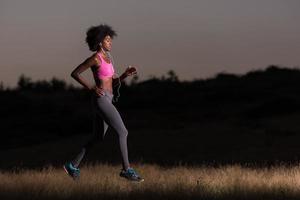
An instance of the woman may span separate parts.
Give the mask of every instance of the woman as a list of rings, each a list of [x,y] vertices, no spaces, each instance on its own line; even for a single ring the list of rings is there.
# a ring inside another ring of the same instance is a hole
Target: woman
[[[144,180],[130,165],[128,160],[127,139],[128,132],[118,111],[112,102],[114,97],[113,90],[114,86],[119,86],[122,80],[129,76],[137,73],[135,68],[129,66],[121,76],[117,78],[113,75],[115,74],[112,58],[109,53],[111,50],[113,37],[118,35],[109,25],[102,24],[98,26],[93,26],[88,29],[86,39],[89,49],[95,53],[89,57],[82,63],[72,71],[71,76],[92,93],[92,100],[94,115],[93,137],[85,144],[77,156],[71,161],[66,163],[64,166],[65,171],[74,179],[78,179],[80,174],[79,165],[84,156],[97,141],[98,140],[104,141],[103,140],[109,126],[112,128],[118,133],[119,139],[120,150],[122,157],[122,162],[123,168],[119,175],[130,180],[139,182]],[[95,86],[90,85],[79,75],[89,67],[92,71],[95,82]]]

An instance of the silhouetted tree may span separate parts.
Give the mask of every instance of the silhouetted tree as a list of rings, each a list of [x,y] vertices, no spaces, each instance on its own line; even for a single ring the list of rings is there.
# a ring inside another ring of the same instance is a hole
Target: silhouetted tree
[[[30,77],[26,77],[24,74],[20,74],[22,75],[19,77],[18,85],[18,89],[21,90],[28,89],[32,89],[32,85],[33,85],[31,81],[31,78]]]
[[[66,89],[66,85],[65,81],[57,79],[58,78],[53,77],[51,80],[52,89],[55,90],[64,90]]]
[[[173,70],[169,70],[167,74],[168,74],[169,77],[167,79],[168,81],[177,82],[178,82],[178,77],[174,71]]]
[[[165,75],[162,75],[161,78],[162,81],[165,81],[166,79]]]
[[[221,72],[222,73],[218,73],[216,77],[216,79],[222,80],[226,80],[224,81],[229,80],[234,80],[238,79],[238,76],[234,74],[232,74]]]
[[[48,92],[52,90],[52,86],[51,83],[48,82],[44,80],[38,80],[40,81],[36,81],[33,85],[33,89],[38,92]]]

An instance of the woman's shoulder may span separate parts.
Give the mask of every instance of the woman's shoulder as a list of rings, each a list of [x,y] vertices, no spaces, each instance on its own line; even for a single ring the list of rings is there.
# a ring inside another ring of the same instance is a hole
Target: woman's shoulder
[[[94,61],[98,64],[96,65],[101,65],[101,60],[99,54],[100,53],[95,52],[95,53],[91,55],[91,59],[96,60]]]

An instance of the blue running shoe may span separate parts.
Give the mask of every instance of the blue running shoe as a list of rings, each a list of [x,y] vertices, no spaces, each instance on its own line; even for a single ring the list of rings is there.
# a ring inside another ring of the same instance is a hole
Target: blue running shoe
[[[122,169],[119,175],[120,175],[120,176],[132,181],[143,182],[144,180],[144,178],[140,177],[140,176],[133,168],[129,168],[126,170]]]
[[[80,169],[73,166],[74,165],[70,162],[68,162],[64,165],[63,166],[63,167],[66,173],[70,176],[75,180],[78,180],[80,176]]]

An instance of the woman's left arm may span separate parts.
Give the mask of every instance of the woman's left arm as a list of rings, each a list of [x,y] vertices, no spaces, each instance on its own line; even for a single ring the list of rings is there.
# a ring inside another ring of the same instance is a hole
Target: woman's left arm
[[[129,66],[121,76],[117,78],[113,78],[113,87],[117,86],[118,84],[119,86],[119,83],[129,76],[136,74],[137,74],[137,71],[135,67],[133,67]]]

